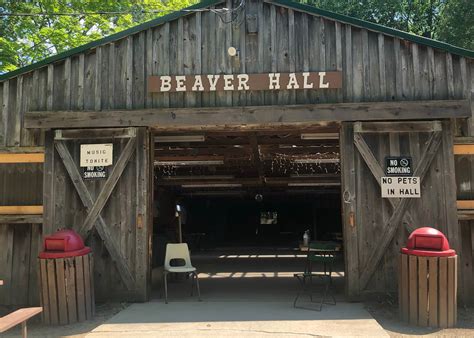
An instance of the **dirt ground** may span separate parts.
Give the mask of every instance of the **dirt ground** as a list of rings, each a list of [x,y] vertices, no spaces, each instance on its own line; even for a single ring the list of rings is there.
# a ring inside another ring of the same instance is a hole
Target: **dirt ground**
[[[462,307],[458,307],[458,319],[457,328],[447,329],[425,328],[410,326],[404,323],[399,320],[398,303],[389,299],[368,302],[365,304],[368,311],[387,332],[392,337],[428,336],[459,337],[474,337],[474,308]]]

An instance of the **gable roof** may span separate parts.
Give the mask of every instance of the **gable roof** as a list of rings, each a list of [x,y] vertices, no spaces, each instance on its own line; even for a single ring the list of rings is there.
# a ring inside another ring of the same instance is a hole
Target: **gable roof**
[[[387,27],[382,25],[321,9],[308,5],[295,2],[291,0],[261,0],[280,6],[317,15],[337,21],[388,35],[445,51],[450,53],[469,58],[474,58],[474,51],[462,48],[443,42],[409,33],[396,29]],[[204,0],[199,3],[189,7],[149,21],[103,38],[69,50],[54,55],[37,62],[4,74],[0,74],[0,81],[6,80],[13,77],[23,74],[74,55],[79,54],[97,47],[101,45],[121,39],[125,37],[174,20],[189,14],[190,11],[202,9],[225,2],[222,0]]]

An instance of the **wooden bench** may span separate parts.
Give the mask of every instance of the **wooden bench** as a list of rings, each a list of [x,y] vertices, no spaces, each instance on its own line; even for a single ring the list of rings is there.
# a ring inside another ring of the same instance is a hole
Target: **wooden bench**
[[[27,320],[38,314],[42,312],[42,307],[33,307],[29,308],[22,308],[9,314],[5,316],[0,318],[0,334],[8,330],[17,325],[22,324],[22,337],[25,338],[27,337]]]
[[[3,317],[0,317],[0,334],[8,330],[17,325],[22,324],[22,337],[25,338],[27,337],[27,320],[42,312],[44,308],[40,307],[33,307],[29,308],[22,308],[7,315]],[[0,287],[4,284],[2,279],[0,281]]]

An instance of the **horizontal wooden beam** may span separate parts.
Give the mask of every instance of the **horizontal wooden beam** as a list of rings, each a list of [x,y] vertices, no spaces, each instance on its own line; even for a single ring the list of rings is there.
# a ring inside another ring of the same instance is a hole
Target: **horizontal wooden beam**
[[[207,185],[211,187],[214,185],[240,185],[249,187],[266,185],[271,186],[284,186],[293,185],[302,187],[340,185],[340,176],[334,175],[333,179],[329,178],[308,178],[304,179],[298,178],[279,177],[271,178],[265,178],[261,181],[258,177],[252,178],[237,178],[217,180],[215,179],[200,179],[197,175],[195,179],[191,179],[159,180],[156,182],[157,186],[170,186],[191,185],[195,185],[201,188]]]
[[[106,139],[127,138],[136,137],[136,128],[118,128],[116,129],[104,129],[70,130],[55,130],[55,140],[65,140],[88,139]],[[93,127],[96,125],[92,123],[91,126]]]
[[[196,161],[224,161],[224,156],[204,155],[201,156],[161,156],[155,157],[156,162],[157,161],[163,162],[174,161],[191,161],[189,162]]]
[[[458,210],[458,220],[461,221],[469,221],[474,220],[474,210]],[[474,221],[473,223],[472,222],[474,228]]]
[[[363,133],[386,133],[388,129],[392,132],[397,132],[401,133],[410,132],[428,132],[441,131],[442,129],[441,123],[438,121],[424,121],[422,122],[412,122],[408,124],[404,122],[356,122],[354,126],[354,132]]]
[[[472,137],[455,137],[454,140],[454,144],[474,144],[474,137],[470,136]]]
[[[454,144],[454,150],[453,148],[454,155],[474,155],[474,144]]]
[[[44,153],[44,147],[0,147],[0,153],[26,153]]]
[[[44,161],[44,153],[0,153],[0,164],[11,163],[43,163]]]
[[[39,215],[43,214],[43,206],[41,205],[30,205],[28,206],[0,206],[0,215]]]
[[[0,215],[0,224],[42,224],[43,222],[43,216],[41,215]]]
[[[170,129],[186,127],[203,129],[228,126],[280,126],[314,123],[319,121],[404,120],[455,118],[467,117],[471,116],[470,106],[468,100],[443,100],[439,101],[413,101],[377,102],[298,105],[200,108],[175,108],[132,110],[80,111],[42,111],[25,113],[25,128],[87,128],[145,126]]]

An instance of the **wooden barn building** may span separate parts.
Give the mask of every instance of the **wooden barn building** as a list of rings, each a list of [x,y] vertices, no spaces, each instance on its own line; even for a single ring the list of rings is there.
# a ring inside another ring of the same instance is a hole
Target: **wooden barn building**
[[[473,299],[474,198],[473,123],[474,100],[474,52],[437,41],[286,0],[206,1],[182,11],[176,12],[0,76],[0,278],[6,283],[0,290],[0,305],[38,304],[38,255],[43,236],[65,227],[78,231],[93,250],[96,300],[147,301],[152,297],[152,268],[162,262],[165,243],[181,240],[207,248],[234,247],[295,246],[308,228],[315,239],[341,239],[344,253],[344,283],[346,299],[360,299],[371,294],[397,292],[397,256],[411,230],[424,226],[440,228],[460,257],[458,280],[461,300]],[[185,207],[186,216],[175,217]]]

